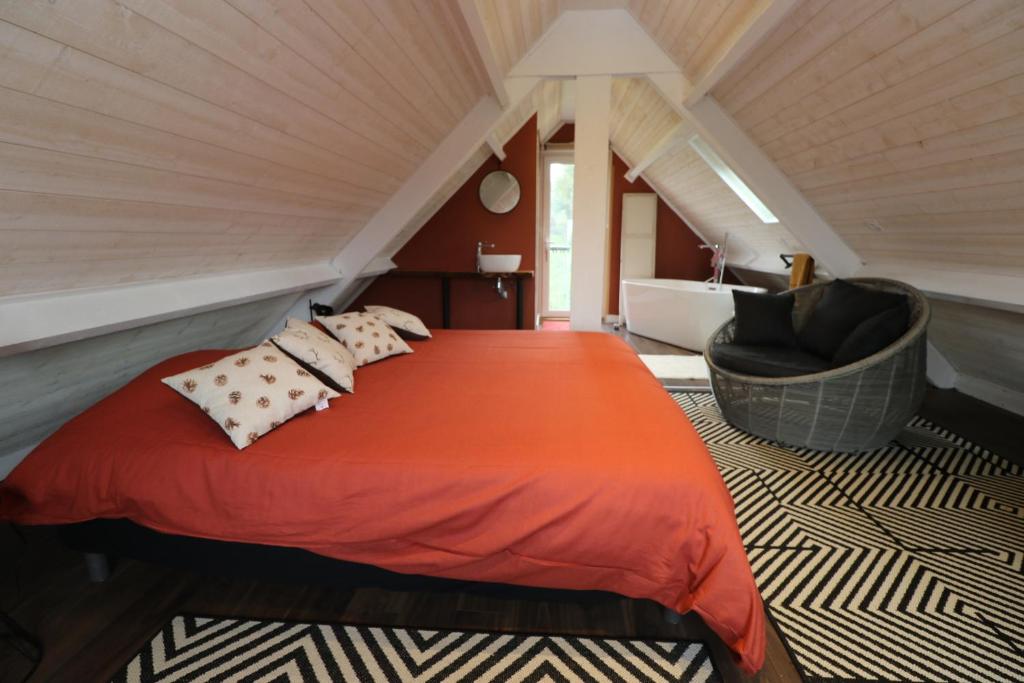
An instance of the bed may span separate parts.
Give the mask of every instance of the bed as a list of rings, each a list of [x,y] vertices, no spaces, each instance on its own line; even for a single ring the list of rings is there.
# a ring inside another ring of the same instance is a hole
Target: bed
[[[366,366],[357,372],[355,394],[333,400],[328,410],[306,412],[239,452],[217,425],[159,379],[228,355],[224,350],[196,351],[164,361],[74,419],[35,449],[0,485],[0,517],[20,523],[68,525],[97,519],[124,520],[163,534],[217,541],[305,549],[319,555],[405,574],[560,589],[608,591],[635,598],[648,598],[678,612],[696,611],[733,651],[742,669],[754,673],[764,659],[764,612],[736,526],[732,501],[706,449],[686,417],[623,341],[603,333],[441,330],[430,341],[414,344],[415,352]]]

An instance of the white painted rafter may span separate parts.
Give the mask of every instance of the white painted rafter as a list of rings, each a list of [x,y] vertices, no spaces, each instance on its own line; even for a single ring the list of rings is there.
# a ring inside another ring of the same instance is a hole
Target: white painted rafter
[[[708,93],[772,31],[783,21],[796,4],[796,0],[760,0],[723,42],[723,46],[711,61],[708,68],[693,78],[693,84],[684,101],[685,106],[692,107]]]
[[[458,0],[459,8],[465,21],[479,57],[490,82],[493,94],[502,108],[507,107],[511,99],[506,89],[504,79],[505,75],[501,71],[495,58],[493,46],[487,34],[486,28],[476,0]]]
[[[78,340],[171,319],[323,286],[338,280],[338,271],[324,263],[128,285],[98,289],[0,299],[0,356],[12,354]]]
[[[498,139],[495,133],[491,132],[487,137],[486,141],[493,153],[500,161],[504,161],[506,158],[506,154],[503,148],[503,144]]]
[[[517,64],[509,72],[509,76],[574,77],[593,75],[625,76],[648,73],[669,73],[678,71],[676,64],[650,37],[627,10],[614,8],[582,11],[572,10],[564,11]]]
[[[647,153],[644,157],[627,171],[625,178],[632,183],[650,166],[666,154],[670,153],[686,142],[688,135],[693,130],[691,125],[686,121],[681,121],[664,135]]]

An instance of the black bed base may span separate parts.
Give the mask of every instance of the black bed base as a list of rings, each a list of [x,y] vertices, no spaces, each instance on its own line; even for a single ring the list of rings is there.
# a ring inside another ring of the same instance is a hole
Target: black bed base
[[[280,582],[322,585],[350,589],[372,587],[406,591],[466,592],[527,600],[589,603],[622,598],[609,592],[524,587],[505,584],[465,581],[393,572],[370,565],[333,559],[303,549],[211,540],[158,532],[124,519],[97,519],[58,527],[59,536],[72,549],[87,554],[87,560],[103,554],[111,559],[126,557],[209,575]]]

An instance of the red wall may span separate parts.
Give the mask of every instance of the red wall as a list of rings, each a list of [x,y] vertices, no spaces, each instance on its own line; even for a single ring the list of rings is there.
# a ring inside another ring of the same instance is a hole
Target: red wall
[[[475,247],[478,240],[497,244],[493,252],[523,254],[521,269],[535,271],[538,149],[536,116],[531,118],[505,146],[506,158],[499,166],[515,175],[521,186],[521,201],[512,212],[500,216],[486,211],[478,199],[478,187],[484,175],[499,168],[498,159],[492,155],[393,258],[400,269],[460,271],[475,271]],[[656,277],[701,280],[711,276],[710,253],[699,249],[701,241],[683,220],[659,196],[657,212]],[[492,280],[455,279],[451,280],[451,323],[454,328],[486,329],[515,327],[514,288],[507,300],[499,299]],[[354,310],[368,304],[388,305],[408,311],[422,318],[428,327],[442,327],[441,287],[439,278],[399,278],[385,275],[376,279],[350,306]],[[623,177],[629,168],[617,155],[613,155],[609,264],[610,282],[607,305],[610,314],[619,312],[619,260],[620,256],[622,195],[627,192],[655,192],[642,178],[631,184]],[[535,281],[531,279],[524,282],[524,323],[530,328],[535,315]],[[564,124],[547,142],[571,143],[575,137],[573,124]]]
[[[521,270],[535,271],[538,149],[536,116],[534,116],[505,144],[506,159],[499,166],[514,175],[520,182],[521,198],[516,208],[507,214],[492,214],[481,205],[478,195],[480,182],[486,174],[499,168],[498,158],[491,156],[393,258],[399,269],[458,271],[474,271],[476,243],[482,241],[495,243],[497,248],[484,251],[522,254]],[[451,324],[453,328],[488,329],[515,327],[515,302],[514,283],[509,283],[511,292],[507,300],[500,299],[494,289],[494,280],[452,279],[451,284]],[[442,327],[441,280],[434,278],[403,278],[384,276],[378,278],[353,303],[352,310],[368,304],[387,305],[406,310],[422,318],[428,327]],[[524,325],[531,328],[534,318],[534,279],[524,281]]]

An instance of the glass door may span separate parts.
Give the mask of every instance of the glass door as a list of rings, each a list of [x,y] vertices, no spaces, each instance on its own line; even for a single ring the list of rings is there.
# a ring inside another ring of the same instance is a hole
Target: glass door
[[[544,239],[542,284],[542,317],[568,317],[570,311],[573,211],[573,188],[574,168],[572,151],[561,151],[545,153],[545,176]]]

